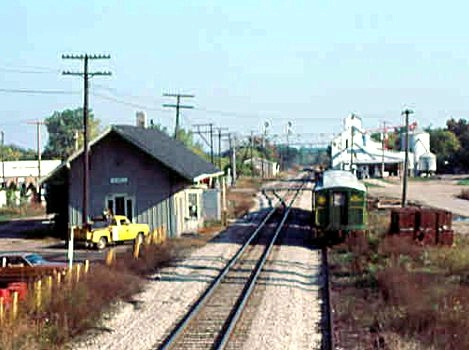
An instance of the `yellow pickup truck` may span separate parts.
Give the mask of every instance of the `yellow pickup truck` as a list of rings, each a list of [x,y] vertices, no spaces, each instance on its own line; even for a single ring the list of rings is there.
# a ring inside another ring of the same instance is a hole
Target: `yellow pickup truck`
[[[87,229],[81,228],[74,229],[74,242],[84,242],[86,246],[94,246],[98,249],[104,249],[109,244],[127,241],[138,240],[143,243],[144,238],[149,234],[150,230],[148,224],[137,224],[131,223],[129,219],[125,216],[119,215],[115,215],[109,221],[105,220],[96,220],[92,222],[91,227]]]

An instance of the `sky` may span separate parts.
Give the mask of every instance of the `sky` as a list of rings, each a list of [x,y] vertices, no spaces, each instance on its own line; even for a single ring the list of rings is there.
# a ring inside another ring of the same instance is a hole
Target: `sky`
[[[90,105],[103,127],[112,124],[134,124],[136,111],[145,110],[148,119],[174,130],[175,110],[161,107],[165,103],[174,103],[174,99],[163,97],[163,93],[187,93],[195,96],[182,102],[195,108],[181,111],[182,128],[192,129],[194,124],[211,123],[243,137],[251,132],[262,133],[265,122],[269,123],[267,133],[282,143],[288,121],[292,124],[290,141],[307,143],[341,131],[343,118],[352,113],[361,115],[365,128],[374,129],[386,122],[390,125],[403,124],[402,110],[410,107],[414,112],[410,121],[416,120],[422,127],[443,127],[447,118],[469,118],[469,22],[466,17],[469,7],[465,1],[432,2],[428,1],[247,1],[243,0],[205,1],[94,1],[86,0],[52,1],[1,1],[0,8],[0,28],[2,46],[0,60],[0,130],[4,131],[5,143],[28,148],[36,148],[36,128],[30,121],[43,120],[54,112],[83,106],[83,83],[80,77],[62,75],[62,71],[82,71],[81,61],[61,59],[62,54],[110,54],[110,60],[92,60],[89,71],[112,71],[111,77],[92,77],[90,85]],[[42,126],[42,145],[47,142],[47,130]]]

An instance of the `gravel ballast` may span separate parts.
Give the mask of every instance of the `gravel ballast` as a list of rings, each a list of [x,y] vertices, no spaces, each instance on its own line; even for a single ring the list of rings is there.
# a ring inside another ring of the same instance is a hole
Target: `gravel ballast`
[[[232,226],[212,242],[196,250],[185,260],[175,263],[173,267],[162,269],[150,279],[143,292],[136,296],[136,303],[122,303],[113,314],[103,317],[101,328],[105,331],[91,333],[69,345],[74,349],[152,349],[160,343],[175,324],[239,248],[241,231],[249,227],[249,223],[239,223]],[[308,234],[308,230],[295,230],[291,237],[293,244],[277,247],[276,258],[267,267],[270,271],[265,280],[261,280],[262,293],[253,296],[258,304],[257,311],[250,321],[251,327],[245,338],[242,349],[319,349],[321,342],[320,328],[319,275],[320,257],[317,251],[307,246],[302,237],[294,236]],[[296,205],[308,211],[311,207],[311,196],[309,191],[305,191]]]

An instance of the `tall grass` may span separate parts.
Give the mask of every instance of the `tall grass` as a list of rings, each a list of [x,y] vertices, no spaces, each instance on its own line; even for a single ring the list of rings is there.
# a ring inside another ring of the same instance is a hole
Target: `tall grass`
[[[142,247],[140,259],[135,260],[130,252],[118,256],[115,263],[110,267],[99,264],[93,264],[89,273],[78,282],[68,283],[64,281],[53,289],[52,297],[45,297],[40,309],[36,309],[34,295],[30,290],[29,298],[20,304],[20,313],[15,321],[7,319],[0,328],[0,349],[59,349],[66,348],[66,343],[74,337],[94,328],[100,328],[100,322],[103,312],[112,312],[118,302],[131,302],[134,295],[142,290],[145,280],[145,276],[170,263],[175,260],[187,255],[191,250],[204,244],[210,236],[206,235],[199,238],[176,239],[168,241],[163,244]]]
[[[331,266],[332,296],[335,313],[334,320],[338,333],[336,346],[349,349],[377,348],[396,349],[420,349],[418,343],[426,349],[469,349],[469,258],[469,239],[458,237],[455,247],[424,247],[416,245],[411,241],[398,236],[387,236],[384,229],[377,226],[367,234],[360,237],[351,237],[348,241],[333,249],[330,259]],[[370,220],[375,223],[385,221],[371,213]]]

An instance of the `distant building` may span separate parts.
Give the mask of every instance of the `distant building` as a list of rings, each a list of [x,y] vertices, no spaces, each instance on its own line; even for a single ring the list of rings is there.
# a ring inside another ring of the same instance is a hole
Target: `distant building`
[[[250,165],[252,162],[255,172],[258,173],[261,177],[266,178],[274,178],[279,174],[280,168],[279,164],[277,162],[266,160],[268,159],[260,158],[249,158],[244,161],[244,164]]]
[[[37,160],[22,160],[20,161],[8,161],[0,162],[0,178],[2,178],[2,183],[4,183],[8,186],[11,182],[18,186],[24,183],[31,183],[36,184],[39,176],[39,165]],[[40,165],[41,178],[47,177],[55,168],[61,164],[61,160],[41,160]]]
[[[15,188],[18,190],[14,193],[14,197],[10,198],[10,204],[18,205],[21,203],[20,198],[25,199],[29,201],[38,200],[37,191],[37,185],[39,180],[39,166],[41,179],[46,177],[57,167],[61,164],[61,160],[41,160],[40,167],[37,160],[22,160],[20,161],[8,161],[0,162],[0,175],[1,183],[3,188]],[[6,191],[0,191],[0,207],[8,205]]]
[[[401,135],[401,151],[390,150],[383,148],[383,143],[372,139],[370,133],[365,130],[362,126],[362,119],[354,114],[344,119],[344,130],[331,141],[331,166],[333,169],[352,170],[360,178],[376,177],[397,176],[401,176],[404,168],[405,152],[405,134]],[[436,157],[429,151],[430,145],[430,137],[428,133],[415,129],[409,132],[409,162],[408,167],[410,175],[418,176],[424,173],[434,173],[436,170]]]

